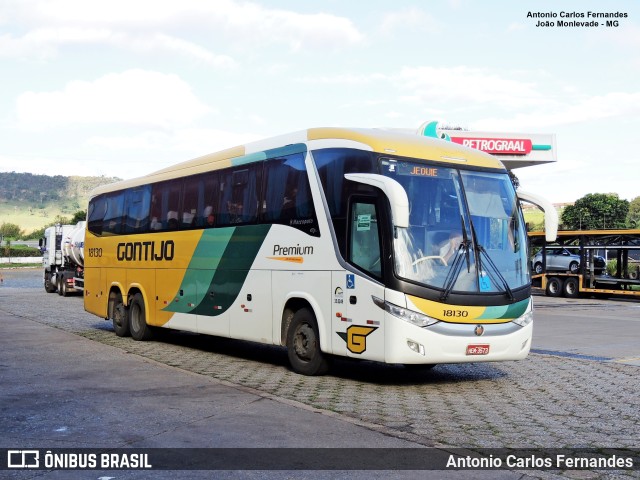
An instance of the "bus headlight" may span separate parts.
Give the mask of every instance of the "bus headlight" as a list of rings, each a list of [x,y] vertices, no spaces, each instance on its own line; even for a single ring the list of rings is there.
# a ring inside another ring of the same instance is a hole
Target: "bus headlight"
[[[513,320],[514,323],[523,327],[529,324],[533,321],[533,309],[531,308],[521,316]]]
[[[439,322],[435,319],[428,316],[396,305],[373,296],[374,303],[392,315],[414,325],[421,327],[426,327]]]

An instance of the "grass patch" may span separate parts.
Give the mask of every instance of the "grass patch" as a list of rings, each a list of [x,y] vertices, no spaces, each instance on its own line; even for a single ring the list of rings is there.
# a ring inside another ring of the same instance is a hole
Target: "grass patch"
[[[17,268],[31,268],[42,267],[42,262],[37,262],[39,263],[0,263],[0,269]]]
[[[529,227],[529,231],[539,231],[544,229],[544,213],[537,209],[525,209],[523,212],[525,222]]]

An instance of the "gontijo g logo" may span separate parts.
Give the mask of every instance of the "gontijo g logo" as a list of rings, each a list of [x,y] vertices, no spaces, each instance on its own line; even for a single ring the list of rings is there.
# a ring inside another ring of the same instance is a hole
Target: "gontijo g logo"
[[[347,344],[347,348],[351,353],[360,354],[366,351],[366,337],[375,331],[379,327],[371,327],[353,325],[347,328],[346,332],[336,332]]]

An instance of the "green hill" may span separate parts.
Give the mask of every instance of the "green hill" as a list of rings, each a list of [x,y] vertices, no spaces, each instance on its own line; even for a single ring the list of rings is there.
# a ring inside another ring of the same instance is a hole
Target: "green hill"
[[[120,180],[114,177],[47,176],[28,173],[0,172],[0,224],[5,222],[16,224],[26,233],[39,229],[55,221],[57,216],[70,217],[79,210],[85,210],[89,192],[99,186]]]

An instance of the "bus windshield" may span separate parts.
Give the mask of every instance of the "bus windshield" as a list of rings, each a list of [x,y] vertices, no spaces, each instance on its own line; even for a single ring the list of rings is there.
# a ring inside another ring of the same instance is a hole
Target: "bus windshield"
[[[506,173],[465,170],[422,162],[400,161],[393,159],[381,159],[381,173],[398,181],[407,191],[410,212],[408,228],[399,228],[394,243],[395,272],[397,276],[418,284],[442,290],[444,297],[451,292],[466,293],[502,292],[510,296],[512,290],[529,284],[530,280],[527,264],[525,230],[512,182]]]

